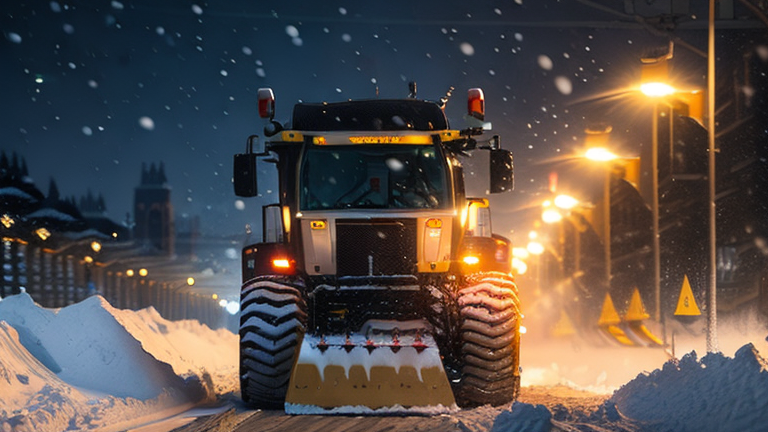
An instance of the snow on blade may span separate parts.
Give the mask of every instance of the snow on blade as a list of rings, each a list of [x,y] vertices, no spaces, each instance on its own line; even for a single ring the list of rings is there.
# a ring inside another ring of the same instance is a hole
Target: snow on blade
[[[352,414],[359,415],[423,415],[428,416],[455,413],[461,409],[456,405],[444,406],[442,404],[427,406],[423,406],[405,407],[398,405],[373,409],[369,407],[360,405],[354,406],[345,406],[328,409],[313,405],[285,403],[285,413],[293,415],[350,415]]]

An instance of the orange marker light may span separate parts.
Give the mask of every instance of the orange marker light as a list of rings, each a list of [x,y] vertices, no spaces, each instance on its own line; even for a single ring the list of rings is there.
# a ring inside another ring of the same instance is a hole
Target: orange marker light
[[[288,259],[273,259],[272,262],[273,267],[278,268],[290,268],[290,263]]]
[[[426,226],[429,228],[441,228],[442,226],[442,221],[441,219],[437,219],[431,218],[433,219],[428,219],[426,222]]]

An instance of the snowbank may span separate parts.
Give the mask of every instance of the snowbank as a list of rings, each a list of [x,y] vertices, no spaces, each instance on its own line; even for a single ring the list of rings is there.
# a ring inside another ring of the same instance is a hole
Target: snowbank
[[[768,427],[768,362],[762,358],[752,344],[747,344],[737,351],[732,359],[716,352],[708,354],[698,361],[695,351],[688,354],[678,361],[670,361],[660,369],[648,374],[642,374],[616,391],[611,400],[622,415],[642,422],[645,430],[664,431],[700,431],[704,430],[763,431]]]
[[[94,296],[80,303],[56,310],[41,308],[25,293],[0,300],[0,430],[25,427],[31,430],[53,430],[97,428],[105,430],[119,430],[179,412],[210,399],[216,392],[236,391],[237,336],[227,331],[213,331],[195,321],[172,322],[165,320],[152,308],[140,311],[116,310],[101,297]]]

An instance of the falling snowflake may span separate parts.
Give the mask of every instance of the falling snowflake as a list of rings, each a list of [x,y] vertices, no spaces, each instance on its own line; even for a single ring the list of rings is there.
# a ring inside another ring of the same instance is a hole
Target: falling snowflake
[[[14,32],[9,32],[7,35],[8,40],[14,43],[20,44],[22,41],[22,39],[20,35]]]
[[[553,62],[552,62],[551,58],[545,55],[539,55],[537,59],[538,64],[542,69],[547,70],[552,70],[553,66]]]
[[[468,56],[472,56],[475,52],[474,47],[469,43],[465,42],[460,44],[460,49],[464,55]]]
[[[296,27],[292,25],[288,25],[285,29],[287,35],[291,37],[291,38],[295,38],[299,36],[299,31]]]
[[[139,123],[141,127],[147,130],[151,131],[155,129],[155,124],[152,118],[151,118],[147,116],[143,116],[139,118]]]
[[[192,11],[197,15],[202,15],[203,11],[203,10],[199,5],[195,4],[194,3],[191,7]]]
[[[83,134],[87,136],[91,136],[93,134],[93,130],[88,126],[83,126],[82,129],[81,128]]]
[[[556,87],[560,93],[566,95],[570,95],[572,92],[572,84],[569,78],[562,76],[557,76],[554,81]]]

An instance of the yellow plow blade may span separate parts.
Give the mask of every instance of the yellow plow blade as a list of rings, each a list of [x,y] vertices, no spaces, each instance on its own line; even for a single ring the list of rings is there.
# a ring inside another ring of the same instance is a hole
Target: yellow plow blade
[[[405,336],[395,341],[375,341],[364,336],[348,337],[341,336],[322,338],[307,335],[303,340],[298,357],[293,368],[286,397],[285,410],[289,414],[436,414],[454,411],[458,409],[437,348],[430,336],[416,338]]]

